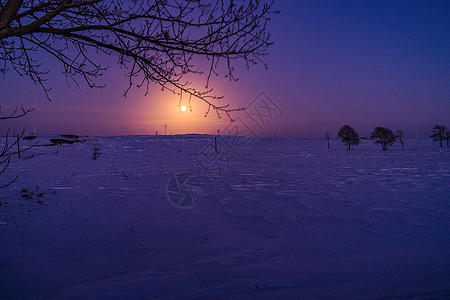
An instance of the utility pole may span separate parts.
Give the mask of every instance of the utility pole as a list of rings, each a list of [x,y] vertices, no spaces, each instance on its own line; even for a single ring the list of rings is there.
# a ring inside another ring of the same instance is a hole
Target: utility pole
[[[214,139],[215,143],[215,153],[218,153],[217,142],[217,138],[215,135]]]
[[[330,143],[329,138],[330,140],[329,134],[330,133],[326,132],[326,136],[328,145],[328,150],[330,147]]]

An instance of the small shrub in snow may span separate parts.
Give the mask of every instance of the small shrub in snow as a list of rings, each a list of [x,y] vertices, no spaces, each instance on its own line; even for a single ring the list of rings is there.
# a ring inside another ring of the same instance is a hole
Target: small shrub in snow
[[[99,159],[99,156],[103,153],[101,153],[99,148],[95,148],[94,146],[93,150],[92,157],[95,161],[98,157]]]
[[[4,143],[0,148],[0,176],[4,173],[10,164],[12,156],[16,154],[20,159],[21,152],[25,151],[33,147],[34,145],[29,147],[25,149],[20,149],[20,140],[25,132],[24,128],[20,134],[13,133],[10,137],[10,132],[9,128],[6,132]],[[16,107],[16,108],[11,114],[4,116],[0,116],[0,120],[5,120],[16,119],[24,116],[35,109],[27,109],[22,106],[20,108]],[[6,187],[16,181],[18,177],[16,177],[5,184],[0,183],[0,188]],[[11,138],[12,141],[8,139]]]
[[[21,193],[22,193],[22,197],[26,200],[33,199],[35,199],[35,197],[39,197],[39,198],[44,196],[45,192],[41,192],[39,189],[39,186],[37,186],[33,188],[22,188]],[[43,201],[39,200],[38,203],[43,203]]]

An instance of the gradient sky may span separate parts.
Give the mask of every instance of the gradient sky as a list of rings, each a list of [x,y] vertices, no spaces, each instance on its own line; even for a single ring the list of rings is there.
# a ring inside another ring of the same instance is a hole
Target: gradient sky
[[[282,13],[273,16],[269,27],[275,42],[266,61],[271,69],[265,70],[260,64],[249,69],[237,68],[238,82],[230,82],[224,77],[215,77],[211,84],[216,94],[226,96],[222,101],[236,107],[245,106],[264,91],[284,112],[281,116],[267,125],[265,135],[289,137],[324,137],[327,130],[334,136],[342,125],[349,124],[365,137],[376,125],[405,130],[406,136],[428,136],[436,123],[450,126],[450,12],[450,1],[316,1],[275,1],[275,6]],[[54,61],[45,59],[45,66],[51,71],[48,81],[52,88],[51,96],[53,101],[49,102],[39,87],[26,78],[17,75],[11,71],[0,78],[0,101],[2,115],[17,105],[37,108],[33,113],[19,120],[0,123],[1,134],[8,127],[25,127],[30,134],[35,125],[38,134],[67,133],[93,135],[152,134],[164,132],[164,125],[168,126],[167,133],[212,133],[229,125],[226,117],[220,120],[213,114],[203,117],[207,107],[199,101],[192,102],[193,112],[180,114],[177,108],[178,96],[154,86],[147,97],[144,89],[133,89],[127,98],[121,97],[128,84],[123,71],[115,65],[115,56],[103,59],[112,67],[100,81],[108,84],[103,90],[91,89],[83,85],[80,92],[76,86],[67,87]],[[205,84],[207,79],[200,77],[193,80],[201,89]]]

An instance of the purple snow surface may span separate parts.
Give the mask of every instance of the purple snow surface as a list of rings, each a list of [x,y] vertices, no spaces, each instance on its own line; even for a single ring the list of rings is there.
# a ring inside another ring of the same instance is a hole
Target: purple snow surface
[[[68,145],[34,148],[13,159],[7,173],[0,177],[0,185],[19,175],[18,181],[0,191],[0,299],[353,299],[383,299],[387,298],[420,299],[450,298],[450,150],[440,149],[428,139],[407,140],[404,152],[397,146],[384,153],[370,141],[366,141],[347,154],[341,141],[333,140],[329,150],[324,140],[242,139],[243,143],[230,138],[218,139],[218,155],[213,148],[214,136],[167,136],[88,138],[83,142]],[[179,209],[168,200],[167,190],[174,175],[188,173],[196,177],[201,184],[201,199],[197,185],[180,191],[198,201],[192,208]],[[97,160],[92,158],[94,146],[102,153]],[[39,137],[40,144],[47,144],[50,137]]]

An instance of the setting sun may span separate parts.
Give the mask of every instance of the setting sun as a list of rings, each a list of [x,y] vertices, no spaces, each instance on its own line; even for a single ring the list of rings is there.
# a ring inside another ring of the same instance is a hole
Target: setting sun
[[[181,106],[181,110],[182,112],[186,111],[186,106]]]

